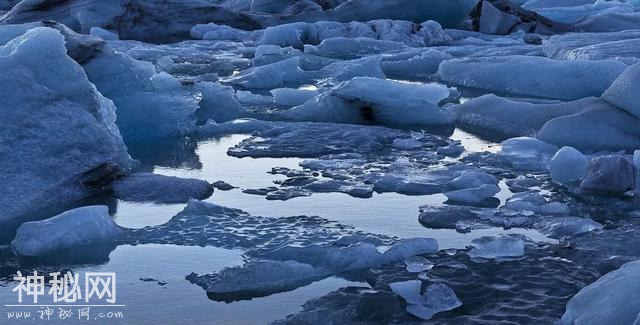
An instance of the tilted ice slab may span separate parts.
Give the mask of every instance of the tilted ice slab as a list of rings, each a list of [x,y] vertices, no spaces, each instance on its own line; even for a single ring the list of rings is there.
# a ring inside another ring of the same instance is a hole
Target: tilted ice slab
[[[296,56],[277,62],[261,66],[254,67],[243,71],[236,75],[221,80],[221,81],[249,89],[270,89],[279,88],[287,86],[296,86],[308,83],[315,83],[313,81],[328,78],[332,78],[338,81],[345,81],[359,76],[363,77],[386,78],[380,67],[380,57],[369,57],[355,60],[335,62],[323,67],[319,70],[301,70],[301,58]]]
[[[63,36],[54,29],[40,27],[32,30],[0,47],[0,75],[1,119],[0,136],[3,140],[0,145],[2,171],[0,181],[3,185],[0,204],[3,208],[0,214],[0,241],[9,240],[12,233],[21,222],[50,216],[50,209],[58,210],[60,206],[69,205],[92,194],[94,189],[86,184],[97,184],[109,181],[110,177],[130,167],[131,160],[115,123],[116,109],[111,101],[103,97],[89,81],[81,67],[67,55]]]
[[[606,151],[633,150],[640,147],[640,119],[620,108],[614,106],[603,100],[598,99],[583,111],[577,114],[564,116],[553,119],[546,123],[537,134],[537,138],[543,141],[560,147],[565,146],[570,146],[580,150],[589,151]]]
[[[451,85],[475,88],[497,93],[569,100],[579,99],[591,96],[600,96],[626,68],[624,63],[613,61],[585,61],[579,60],[561,61],[540,57],[518,56],[506,56],[502,57],[459,59],[445,61],[441,64],[438,74],[441,79]]]
[[[637,293],[640,289],[640,261],[634,261],[626,264],[617,270],[609,273],[581,290],[567,303],[566,311],[559,323],[563,325],[578,324],[637,324],[640,320],[640,300]]]
[[[164,72],[157,73],[155,67],[152,63],[135,59],[110,47],[107,47],[83,66],[90,79],[105,96],[113,100],[118,108],[117,124],[127,141],[140,142],[191,134],[195,130],[196,122],[212,119],[222,122],[238,117],[241,110],[232,89],[215,83],[205,82],[185,85],[178,79]]]
[[[136,173],[115,181],[111,185],[115,196],[125,201],[144,202],[152,202],[168,204],[173,203],[185,203],[192,199],[202,200],[210,196],[213,192],[213,188],[208,182],[197,179],[187,179],[160,175],[148,173]]]
[[[637,63],[640,59],[640,30],[626,30],[626,31],[603,33],[574,33],[552,36],[544,42],[543,47],[546,56],[556,59],[571,60],[577,59],[590,60],[617,60],[629,64]]]
[[[424,125],[435,124],[447,124],[453,121],[453,115],[439,107],[439,103],[449,96],[449,90],[442,85],[408,83],[382,79],[358,77],[340,85],[336,88],[318,96],[302,105],[291,109],[283,113],[284,117],[299,121],[308,121],[346,123],[368,123]]]
[[[575,114],[599,102],[597,98],[588,98],[570,102],[549,102],[503,98],[491,94],[472,99],[462,104],[451,107],[450,111],[456,115],[456,124],[475,133],[484,135],[494,138],[507,138],[525,136],[535,136],[545,123],[557,117]]]
[[[115,223],[109,214],[107,206],[88,206],[67,211],[59,215],[45,220],[28,222],[21,225],[17,230],[17,234],[11,245],[12,250],[17,254],[23,256],[41,256],[65,249],[70,249],[97,244],[118,242],[122,235],[122,231]]]

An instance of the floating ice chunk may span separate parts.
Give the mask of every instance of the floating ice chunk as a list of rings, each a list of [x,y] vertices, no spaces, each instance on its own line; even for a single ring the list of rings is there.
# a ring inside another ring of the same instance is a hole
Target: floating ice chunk
[[[444,124],[451,123],[453,119],[451,114],[438,106],[439,102],[448,97],[449,92],[446,87],[438,85],[415,84],[381,79],[359,77],[342,84],[336,88],[284,113],[286,117],[296,120],[303,120],[346,123],[370,123],[375,122],[387,124]]]
[[[500,156],[508,160],[512,167],[519,170],[525,170],[529,171],[538,170],[545,170],[551,157],[558,151],[558,148],[554,146],[533,138],[525,137],[520,137],[518,138],[513,138],[502,142],[502,150],[497,154]]]
[[[504,257],[516,257],[524,255],[525,245],[524,241],[518,237],[507,235],[500,235],[498,236],[487,236],[475,239],[471,242],[473,247],[468,253],[468,255],[474,258],[483,258],[492,259]]]
[[[607,151],[630,150],[640,147],[640,120],[622,109],[616,107],[603,100],[593,101],[592,106],[577,114],[564,116],[553,119],[546,123],[538,133],[537,138],[548,143],[560,146],[570,146],[580,150],[599,151]]]
[[[621,108],[638,118],[640,118],[640,64],[637,64],[630,67],[621,74],[620,76],[602,96],[602,98],[616,106]]]
[[[522,212],[529,211],[538,214],[568,214],[570,210],[567,204],[558,202],[548,202],[542,195],[531,192],[522,192],[515,195],[508,199],[505,205],[500,209]]]
[[[116,196],[121,199],[127,201],[141,202],[172,203],[185,203],[192,199],[204,200],[213,193],[213,187],[206,181],[195,179],[188,179],[159,175],[148,173],[140,173],[128,176],[112,183],[112,187]]]
[[[495,177],[479,170],[471,170],[462,171],[461,175],[453,179],[449,184],[451,186],[456,189],[460,189],[473,188],[489,184],[494,185],[498,184],[498,179]]]
[[[593,283],[583,288],[567,303],[566,311],[558,323],[562,325],[585,324],[636,324],[640,310],[640,301],[637,297],[640,290],[640,261],[626,263],[620,268],[605,275]]]
[[[411,305],[407,307],[407,311],[413,315],[424,320],[428,320],[438,313],[455,309],[463,305],[462,303],[458,298],[453,290],[443,283],[436,283],[427,287],[424,295],[425,299],[423,304]]]
[[[260,66],[269,64],[284,60],[293,57],[302,55],[299,50],[290,47],[284,48],[274,45],[259,45],[256,49],[254,54],[253,65],[256,66]]]
[[[316,79],[329,78],[334,78],[340,81],[348,80],[358,76],[381,78],[385,77],[380,68],[380,58],[374,57],[333,63],[319,70],[311,70],[305,71],[300,69],[300,57],[296,56],[277,62],[261,66],[254,67],[243,71],[238,74],[225,79],[223,81],[249,89],[272,89],[285,86],[298,85],[311,82]]]
[[[424,298],[421,293],[422,289],[422,281],[418,280],[408,280],[410,281],[390,283],[389,285],[392,291],[396,294],[402,297],[407,303],[412,304],[423,304]]]
[[[96,244],[117,242],[122,234],[122,230],[118,227],[110,216],[106,206],[88,206],[67,211],[61,214],[46,220],[27,222],[23,224],[18,228],[15,239],[11,243],[12,250],[18,255],[27,256],[41,256],[65,249]]]
[[[486,184],[478,187],[472,188],[468,188],[445,192],[444,195],[451,201],[457,203],[474,205],[475,204],[479,204],[492,197],[500,191],[499,186],[492,184]]]
[[[434,254],[438,252],[439,248],[438,242],[434,239],[430,238],[411,238],[409,239],[403,239],[388,249],[383,255],[383,257],[388,263],[393,262],[400,261],[412,256]]]
[[[420,209],[419,222],[426,227],[436,229],[455,229],[458,222],[478,219],[478,215],[472,211],[467,207],[450,206],[438,207],[431,207],[427,206]]]
[[[536,229],[552,238],[560,238],[568,236],[573,236],[592,231],[603,229],[603,225],[589,218],[571,217],[554,217],[552,218],[545,218],[536,222]]]
[[[462,104],[453,106],[450,110],[456,115],[456,123],[476,133],[494,137],[506,137],[535,136],[545,123],[557,117],[579,113],[599,100],[592,98],[587,98],[572,102],[551,102],[547,103],[503,98],[491,94],[472,99]]]
[[[427,287],[424,294],[421,293],[422,281],[418,280],[411,280],[409,281],[392,283],[389,285],[392,291],[403,298],[409,305],[406,310],[413,315],[424,320],[428,320],[438,313],[454,309],[463,305],[451,288],[441,283],[436,283]]]
[[[289,291],[321,279],[331,274],[329,271],[293,261],[252,261],[241,267],[230,267],[213,274],[198,275],[194,273],[187,276],[187,280],[205,289],[210,297],[217,301],[223,301],[228,302],[266,296],[280,292]]]
[[[296,106],[304,104],[307,100],[319,94],[317,90],[304,89],[284,88],[279,88],[271,90],[271,94],[273,95],[273,99],[276,104],[286,106]]]
[[[565,146],[560,149],[551,159],[549,163],[549,168],[552,179],[556,182],[563,184],[567,184],[581,179],[586,173],[589,161],[582,153],[574,148]]]
[[[442,62],[438,74],[442,80],[453,85],[477,88],[493,92],[538,97],[571,100],[579,99],[591,96],[600,96],[628,66],[620,62],[607,60],[599,61],[584,61],[580,60],[560,61],[542,57],[522,56],[511,56],[457,59]]]
[[[81,66],[68,56],[63,35],[51,28],[37,27],[8,42],[5,46],[0,46],[0,117],[0,150],[1,154],[0,191],[0,242],[6,242],[11,239],[16,228],[23,222],[40,217],[95,194],[95,189],[91,185],[100,185],[131,167],[132,163],[115,122],[116,109],[112,102],[102,96],[89,81]]]
[[[593,158],[589,164],[586,174],[580,186],[582,190],[590,192],[600,192],[605,193],[620,194],[635,188],[636,178],[638,171],[632,160],[620,155],[612,155]]]

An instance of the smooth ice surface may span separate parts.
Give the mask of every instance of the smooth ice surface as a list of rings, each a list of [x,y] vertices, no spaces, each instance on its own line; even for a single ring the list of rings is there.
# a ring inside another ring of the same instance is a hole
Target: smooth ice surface
[[[502,150],[498,154],[498,155],[507,159],[512,166],[518,170],[542,170],[546,169],[549,161],[553,155],[557,152],[558,148],[554,146],[533,138],[525,137],[519,137],[507,140],[502,143]]]
[[[640,118],[640,64],[637,64],[630,67],[626,70],[620,76],[602,96],[602,98],[616,106],[625,110],[637,118]]]
[[[0,47],[0,97],[0,110],[2,117],[0,121],[0,157],[0,181],[3,185],[0,197],[0,223],[3,229],[0,236],[9,236],[21,222],[51,216],[60,206],[69,205],[92,194],[92,188],[83,184],[109,179],[109,174],[128,169],[132,164],[115,122],[116,109],[111,101],[103,97],[89,81],[81,67],[67,55],[63,36],[54,29],[38,27]]]
[[[449,108],[456,116],[456,124],[480,134],[495,138],[530,136],[535,136],[546,122],[557,117],[579,113],[597,99],[589,98],[571,102],[552,102],[548,103],[505,98],[489,94],[467,101],[462,104]]]
[[[595,151],[607,151],[632,150],[640,147],[640,120],[622,109],[614,106],[604,100],[594,99],[583,111],[576,114],[559,117],[551,120],[544,125],[537,134],[537,138],[545,142],[558,146],[570,146],[580,150]]]
[[[468,188],[443,193],[448,199],[454,202],[464,204],[478,204],[500,192],[500,188],[496,185],[487,184],[474,188]]]
[[[519,95],[568,100],[572,100],[601,95],[627,67],[624,63],[613,61],[588,61],[582,60],[560,61],[542,57],[514,56],[457,59],[445,61],[441,64],[438,74],[442,80],[452,85],[470,87],[503,94]]]
[[[576,324],[637,324],[640,311],[640,300],[637,295],[640,288],[640,261],[634,261],[623,265],[622,267],[605,275],[593,283],[580,290],[567,304],[567,309],[559,323],[563,325]]]
[[[565,146],[560,149],[551,159],[549,163],[549,168],[552,179],[556,182],[563,184],[567,184],[573,181],[576,181],[582,178],[586,173],[589,161],[582,153],[574,148]]]
[[[473,248],[468,252],[469,256],[483,258],[492,259],[504,257],[516,257],[524,255],[525,244],[523,240],[515,236],[503,235],[501,236],[483,237],[473,240],[472,243]]]
[[[185,203],[192,199],[202,200],[210,196],[213,192],[213,188],[208,182],[197,179],[188,179],[159,175],[148,173],[137,173],[118,180],[112,183],[114,195],[123,200],[139,202],[152,202],[169,204],[172,203]]]
[[[113,243],[119,240],[123,232],[110,217],[106,206],[90,206],[70,210],[51,218],[40,221],[35,221],[24,223],[18,228],[16,236],[11,245],[12,249],[16,254],[24,256],[42,256],[59,250],[94,244]]]
[[[358,77],[342,84],[328,93],[322,94],[300,106],[294,108],[286,112],[284,116],[296,120],[345,123],[419,124],[444,124],[452,122],[453,118],[450,113],[438,107],[438,103],[449,96],[449,91],[445,86],[416,84],[382,79]]]

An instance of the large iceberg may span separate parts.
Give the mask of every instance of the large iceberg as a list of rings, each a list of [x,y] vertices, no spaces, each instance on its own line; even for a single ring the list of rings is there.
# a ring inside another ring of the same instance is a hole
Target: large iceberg
[[[109,214],[107,206],[88,206],[67,211],[61,214],[46,220],[26,222],[19,227],[15,238],[11,243],[12,250],[17,254],[23,256],[41,256],[65,249],[91,245],[117,242],[122,237],[122,231],[115,223]]]
[[[360,77],[356,77],[332,90],[316,97],[299,106],[284,113],[285,117],[296,120],[307,121],[349,123],[416,124],[446,124],[453,122],[453,116],[437,104],[449,96],[449,91],[446,87],[434,84],[430,85],[401,82],[383,79]]]
[[[558,323],[562,325],[585,324],[637,324],[640,320],[640,301],[637,296],[640,289],[640,260],[625,264],[617,270],[611,272],[581,290],[567,303],[566,311]]]
[[[3,208],[0,214],[0,241],[8,240],[18,225],[24,221],[46,217],[61,206],[69,205],[94,193],[94,185],[100,185],[131,166],[132,162],[115,123],[117,110],[111,101],[103,97],[89,81],[81,67],[67,55],[63,36],[54,29],[38,27],[0,47],[0,93],[1,101],[0,139],[1,165],[0,182],[3,186],[0,196],[0,204]]]
[[[628,66],[618,61],[585,61],[581,60],[561,61],[542,57],[520,56],[505,56],[501,57],[471,58],[448,60],[441,63],[438,75],[444,81],[452,85],[470,87],[497,93],[568,100],[573,100],[593,96],[600,96]]]

